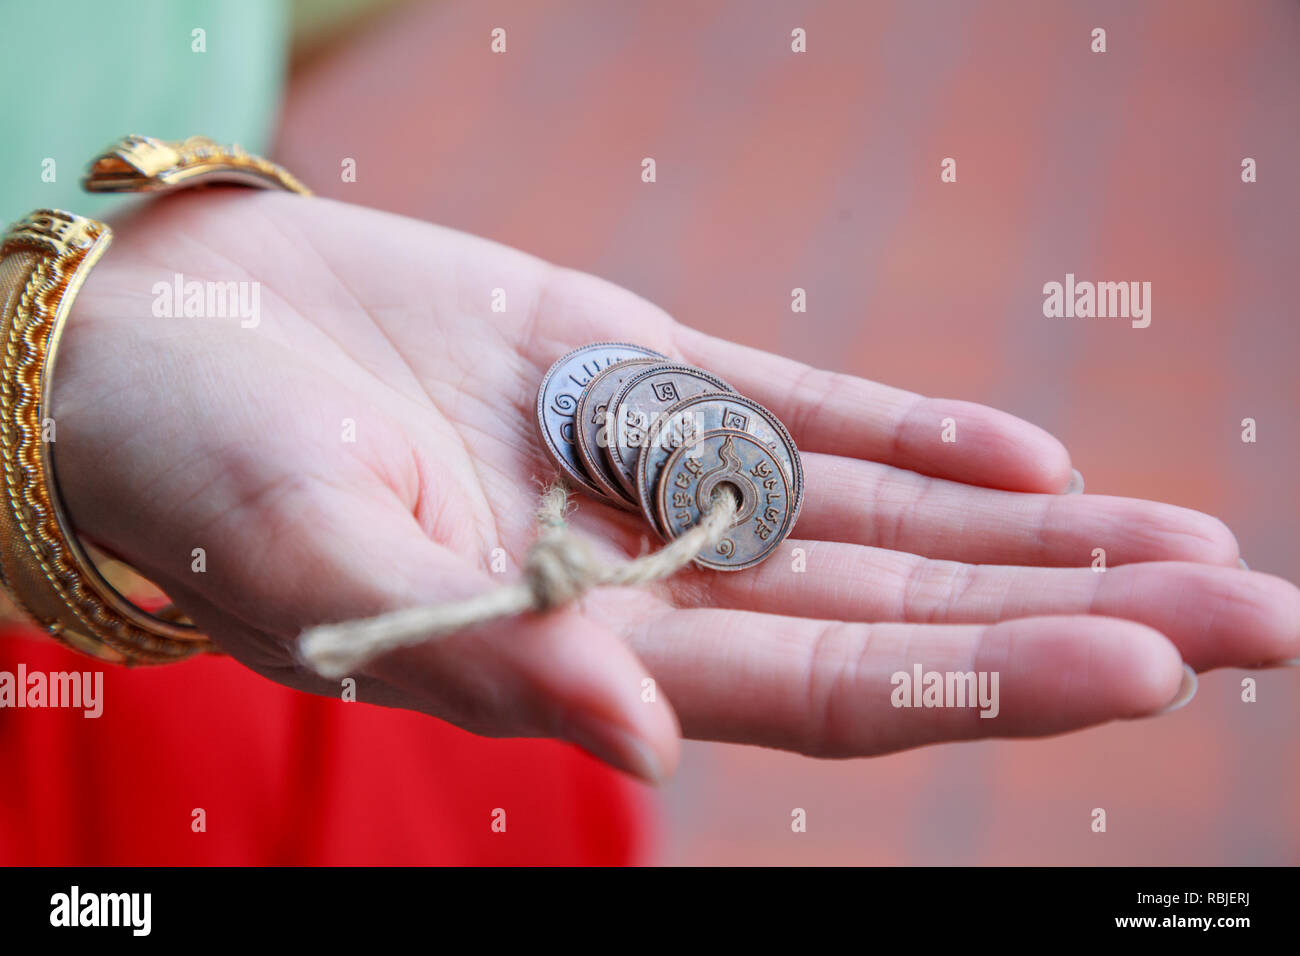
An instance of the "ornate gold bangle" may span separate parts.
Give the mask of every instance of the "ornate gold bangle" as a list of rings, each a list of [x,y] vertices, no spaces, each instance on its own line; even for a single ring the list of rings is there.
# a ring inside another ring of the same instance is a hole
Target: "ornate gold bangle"
[[[92,160],[82,184],[88,192],[152,192],[172,190],[211,183],[227,183],[284,190],[311,196],[311,191],[281,166],[248,152],[237,145],[225,146],[205,137],[193,136],[181,142],[170,142],[131,134]]]
[[[168,663],[214,649],[210,640],[187,621],[149,614],[128,601],[104,578],[76,536],[63,505],[54,474],[49,436],[52,371],[66,318],[86,276],[111,242],[112,233],[107,224],[60,210],[37,210],[13,225],[0,240],[0,459],[3,463],[3,504],[0,508],[0,582],[16,604],[59,641],[106,662],[135,664]],[[230,182],[309,194],[304,186],[281,168],[237,147],[224,147],[198,136],[177,144],[132,135],[92,161],[84,185],[90,191],[162,191],[211,182]]]

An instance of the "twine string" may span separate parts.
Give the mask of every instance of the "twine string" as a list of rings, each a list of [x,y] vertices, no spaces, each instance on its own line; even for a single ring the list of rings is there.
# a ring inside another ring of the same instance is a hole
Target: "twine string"
[[[738,503],[734,495],[716,492],[711,506],[699,523],[658,550],[629,561],[612,562],[596,557],[586,542],[572,533],[565,520],[571,502],[568,488],[558,480],[543,490],[536,514],[539,535],[524,560],[524,581],[465,599],[430,606],[405,609],[370,618],[318,626],[304,631],[299,640],[299,655],[305,663],[323,677],[336,679],[349,675],[374,658],[396,649],[425,643],[485,622],[532,611],[543,612],[571,604],[593,587],[639,585],[667,578],[720,541],[735,519]]]

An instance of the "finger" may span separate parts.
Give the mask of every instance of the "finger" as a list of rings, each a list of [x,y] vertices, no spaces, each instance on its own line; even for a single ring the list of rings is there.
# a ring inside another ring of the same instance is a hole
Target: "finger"
[[[252,511],[232,515],[206,538],[208,568],[200,587],[194,579],[162,582],[182,608],[197,616],[227,651],[272,679],[311,691],[337,695],[339,684],[326,685],[292,652],[298,632],[309,626],[374,616],[383,612],[465,598],[502,586],[500,580],[429,539],[414,518],[386,490],[338,489],[307,483],[280,497],[271,514]],[[618,768],[654,783],[666,779],[677,765],[680,735],[671,706],[662,694],[650,705],[639,696],[647,670],[615,633],[573,611],[486,623],[431,643],[394,652],[359,668],[355,678],[383,682],[372,702],[419,710],[478,733],[494,736],[549,736],[565,738]],[[187,592],[195,592],[204,603],[186,600]],[[358,700],[367,699],[359,682]]]
[[[1068,488],[1072,474],[1069,454],[1057,439],[1036,426],[995,409],[966,402],[932,399],[851,376],[822,371],[775,355],[714,338],[671,321],[662,309],[611,283],[563,269],[546,286],[547,313],[569,347],[594,337],[628,338],[714,372],[739,391],[770,408],[790,430],[800,449],[868,459],[940,477],[1015,491],[1058,493]],[[561,346],[551,342],[533,361],[549,363]]]
[[[836,456],[803,454],[805,485],[817,491],[806,498],[797,526],[798,535],[806,539],[840,541],[909,552],[933,558],[989,564],[1079,566],[1092,562],[1095,548],[1103,548],[1108,566],[1143,561],[1178,560],[1237,567],[1240,556],[1236,540],[1224,524],[1211,516],[1159,502],[1094,495],[1053,495],[1014,493],[932,478],[889,466]]]
[[[653,784],[670,778],[679,759],[680,730],[670,704],[661,692],[648,699],[642,696],[650,675],[624,642],[603,626],[572,610],[524,616],[471,628],[446,638],[393,652],[365,669],[426,702],[420,709],[449,719],[466,729],[493,736],[546,736],[569,740],[605,762]],[[524,716],[502,726],[500,711]]]
[[[935,742],[980,737],[1015,737],[1054,734],[1109,720],[1155,714],[1175,699],[1184,679],[1184,669],[1174,646],[1158,632],[1136,623],[1093,617],[1028,618],[985,626],[840,623],[713,609],[675,611],[633,627],[631,642],[675,701],[685,733],[691,737],[774,746],[820,756],[872,755]],[[985,674],[985,706],[899,706],[903,682],[894,675],[912,675],[916,664],[925,672]]]
[[[928,398],[848,375],[817,370],[785,358],[717,339],[680,326],[675,343],[687,361],[714,371],[739,391],[771,409],[785,424],[802,450],[862,458],[938,477],[1007,490],[1058,493],[1066,489],[1072,474],[1069,454],[1058,440],[1038,427],[1006,413],[968,402]]]
[[[1256,572],[1179,562],[1140,563],[1095,571],[1089,568],[1035,568],[973,565],[931,560],[870,547],[791,540],[782,547],[803,548],[802,573],[792,570],[792,560],[777,557],[743,574],[690,575],[674,591],[678,603],[752,609],[774,613],[856,621],[894,621],[942,624],[988,623],[1030,616],[1093,614],[1139,622],[1160,632],[1173,641],[1185,661],[1198,670],[1283,660],[1300,655],[1300,590],[1285,580]]]

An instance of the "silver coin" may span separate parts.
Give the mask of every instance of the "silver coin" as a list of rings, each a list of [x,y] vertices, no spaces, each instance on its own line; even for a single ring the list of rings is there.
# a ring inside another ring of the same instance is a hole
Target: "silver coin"
[[[635,484],[642,513],[662,536],[664,532],[655,510],[655,496],[659,477],[665,464],[675,450],[703,433],[722,428],[744,431],[760,440],[774,452],[792,486],[801,492],[803,484],[802,466],[798,450],[785,427],[775,415],[758,403],[741,395],[701,394],[684,400],[667,409],[642,444],[638,457]],[[794,501],[796,519],[801,505],[801,496]]]
[[[703,393],[734,393],[734,389],[711,373],[686,365],[664,364],[643,370],[628,380],[610,403],[607,412],[607,441],[604,449],[612,473],[631,500],[637,501],[635,474],[640,447],[649,431],[667,409],[686,398]]]
[[[621,361],[605,369],[594,377],[580,395],[575,413],[575,444],[578,454],[588,476],[608,498],[620,503],[629,510],[635,510],[636,502],[627,495],[611,472],[604,451],[606,443],[606,412],[611,400],[631,377],[650,366],[665,364],[659,359],[645,358]]]
[[[543,378],[538,390],[536,408],[538,432],[548,456],[562,475],[601,500],[610,500],[586,474],[575,447],[574,415],[581,392],[595,375],[607,367],[621,361],[634,358],[666,358],[653,350],[626,343],[595,343],[569,352],[554,363]]]
[[[732,429],[716,429],[703,434],[674,451],[665,464],[656,491],[656,504],[661,523],[670,541],[696,525],[712,505],[715,492],[729,490],[738,497],[738,511],[724,538],[697,556],[696,563],[719,570],[739,570],[754,566],[769,557],[789,534],[797,517],[797,503],[802,496],[802,478],[791,480],[785,473],[775,451],[749,433]]]

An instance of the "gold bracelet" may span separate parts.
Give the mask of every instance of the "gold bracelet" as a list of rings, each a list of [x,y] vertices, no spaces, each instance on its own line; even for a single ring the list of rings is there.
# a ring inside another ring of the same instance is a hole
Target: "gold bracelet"
[[[195,136],[178,143],[169,142],[131,134],[92,160],[82,184],[88,192],[159,192],[218,182],[285,190],[309,196],[312,192],[282,167],[248,152],[237,145],[224,146],[205,137]]]
[[[107,224],[60,210],[37,210],[13,225],[0,240],[0,460],[3,464],[3,502],[0,506],[0,583],[18,606],[59,641],[103,661],[132,664],[169,663],[214,650],[211,640],[182,618],[153,615],[132,604],[106,580],[76,536],[62,502],[54,473],[49,436],[52,371],[66,318],[87,275],[111,242],[112,233]],[[212,182],[228,182],[311,194],[284,169],[234,146],[225,148],[201,136],[174,143],[131,135],[92,161],[83,186],[93,192],[164,191]]]

